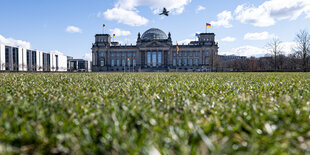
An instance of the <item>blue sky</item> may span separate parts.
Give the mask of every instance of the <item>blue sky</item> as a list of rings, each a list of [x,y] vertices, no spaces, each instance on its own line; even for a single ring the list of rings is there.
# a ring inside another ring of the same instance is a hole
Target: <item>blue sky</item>
[[[106,25],[105,32],[111,34],[116,33],[115,41],[119,41],[123,44],[135,44],[138,32],[142,33],[148,29],[154,27],[159,28],[167,33],[171,31],[173,42],[186,43],[190,40],[194,40],[195,32],[205,32],[205,23],[211,23],[212,27],[208,29],[208,32],[214,32],[220,48],[219,50],[220,54],[252,55],[259,56],[267,52],[265,49],[266,44],[274,37],[278,37],[283,43],[283,51],[287,54],[294,45],[294,39],[296,34],[302,29],[310,30],[310,0],[256,0],[254,1],[238,0],[131,0],[28,0],[4,0],[1,2],[0,23],[0,42],[9,43],[29,47],[43,51],[59,51],[69,56],[73,56],[76,58],[83,58],[87,53],[91,53],[91,47],[96,33],[102,33],[102,24]],[[171,15],[168,17],[159,16],[158,12],[164,7],[171,11]]]

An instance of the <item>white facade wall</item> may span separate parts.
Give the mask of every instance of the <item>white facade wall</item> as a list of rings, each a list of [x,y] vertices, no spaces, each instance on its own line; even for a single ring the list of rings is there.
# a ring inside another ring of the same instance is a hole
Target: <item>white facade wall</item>
[[[91,72],[92,70],[91,71],[92,63],[91,61],[87,61],[88,65],[88,69],[87,67],[88,72]]]
[[[58,67],[59,67],[58,71],[62,72],[66,72],[67,70],[67,56],[62,55],[58,55]]]
[[[1,44],[0,45],[0,70],[5,70],[5,45]]]
[[[50,70],[53,72],[57,71],[56,70],[56,54],[51,53],[50,56],[50,68],[51,66]]]
[[[27,49],[19,47],[18,50],[18,58],[19,62],[18,63],[19,71],[27,71]]]
[[[37,50],[36,51],[36,63],[37,71],[43,71],[43,52],[41,52]]]

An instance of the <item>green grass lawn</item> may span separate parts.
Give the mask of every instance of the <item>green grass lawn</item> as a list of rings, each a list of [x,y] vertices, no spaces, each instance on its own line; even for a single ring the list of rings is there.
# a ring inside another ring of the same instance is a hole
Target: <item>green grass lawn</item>
[[[51,74],[45,73],[28,74],[16,73],[0,73],[0,154],[19,154],[24,153],[57,154],[150,154],[157,152],[164,154],[275,154],[310,154],[310,73],[150,73],[134,73],[130,74],[116,73],[76,73]]]

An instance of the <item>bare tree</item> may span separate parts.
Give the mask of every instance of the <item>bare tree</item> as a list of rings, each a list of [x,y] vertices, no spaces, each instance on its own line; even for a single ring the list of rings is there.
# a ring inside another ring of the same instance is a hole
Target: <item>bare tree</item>
[[[273,38],[267,45],[267,49],[269,52],[270,53],[271,53],[274,58],[274,68],[276,72],[277,69],[277,58],[281,53],[282,48],[281,44],[282,42],[277,38]]]
[[[297,47],[296,47],[295,51],[299,56],[300,54],[303,61],[303,68],[306,73],[307,67],[307,58],[310,53],[310,35],[306,30],[302,30],[297,34],[295,39],[297,43]]]

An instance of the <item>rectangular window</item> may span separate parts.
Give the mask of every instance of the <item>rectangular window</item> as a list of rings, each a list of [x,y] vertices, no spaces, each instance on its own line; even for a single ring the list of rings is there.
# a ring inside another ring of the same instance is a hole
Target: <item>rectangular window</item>
[[[112,52],[111,57],[114,57],[114,53],[113,54]]]
[[[150,67],[151,63],[151,52],[147,52],[147,63]]]
[[[157,64],[157,59],[156,61],[157,57],[156,54],[157,56],[157,52],[152,52],[152,65],[155,67]]]
[[[199,57],[199,52],[195,52],[195,56],[198,57]]]
[[[32,65],[33,71],[37,71],[36,66],[37,68],[37,60],[36,51],[32,51]]]
[[[190,57],[194,56],[193,55],[192,51],[191,53],[190,51]]]
[[[207,50],[205,53],[205,56],[209,56],[209,52]]]
[[[184,66],[187,66],[187,58],[184,58]]]
[[[111,65],[113,68],[114,64],[114,59],[112,59],[111,61]]]
[[[176,59],[173,59],[173,66],[176,66]]]
[[[119,53],[117,53],[116,56],[119,57]]]
[[[31,54],[29,50],[27,50],[27,60],[28,72],[30,70],[31,62]]]
[[[187,57],[188,56],[187,52],[184,52],[184,56]]]
[[[136,53],[133,53],[133,57],[137,56],[136,55]]]
[[[182,52],[179,52],[178,55],[180,58],[182,56]]]
[[[162,52],[159,52],[157,53],[158,57],[158,64],[161,65],[162,61]]]
[[[128,52],[127,57],[130,57],[132,55],[129,53]]]
[[[104,57],[104,53],[99,53],[99,57],[102,58]]]
[[[198,66],[199,66],[199,59],[195,59],[195,65]]]
[[[208,67],[209,65],[209,59],[206,59],[205,63]]]
[[[102,60],[101,62],[100,60],[100,65],[102,66],[106,65],[104,63],[104,60]]]
[[[193,64],[193,59],[189,59],[189,66],[192,66]]]
[[[10,55],[9,48],[6,48],[5,51],[5,66],[6,70],[10,70],[10,66],[9,68],[10,65],[9,63],[10,61],[9,62]]]
[[[178,59],[178,66],[182,66],[182,59]]]
[[[120,60],[118,59],[116,60],[117,66],[120,66]]]
[[[133,66],[136,66],[136,61],[137,60],[133,59]]]
[[[125,55],[125,53],[122,53],[123,58]]]
[[[176,52],[173,52],[173,56],[176,57],[177,56]]]
[[[14,70],[18,70],[19,69],[19,65],[18,62],[19,64],[18,53],[18,49],[17,48],[13,48],[13,66]]]
[[[122,59],[122,66],[125,66],[126,64],[124,59]]]
[[[56,70],[57,72],[59,68],[58,59],[58,55],[56,55]]]

